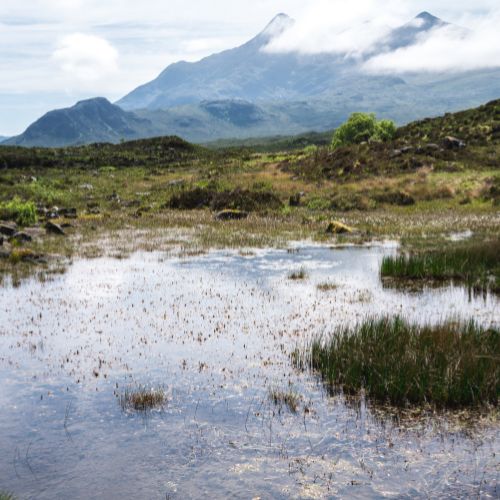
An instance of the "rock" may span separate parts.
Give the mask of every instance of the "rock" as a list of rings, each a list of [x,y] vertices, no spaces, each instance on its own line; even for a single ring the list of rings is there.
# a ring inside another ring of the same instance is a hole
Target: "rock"
[[[28,234],[24,232],[16,232],[15,234],[10,237],[9,241],[15,241],[19,243],[27,242],[31,242],[32,241],[32,237]]]
[[[1,224],[0,225],[0,234],[7,236],[12,236],[16,233],[17,229],[17,225],[13,222],[6,222]]]
[[[461,149],[466,147],[466,143],[463,141],[457,138],[450,136],[446,136],[443,141],[443,145],[446,149],[450,150]]]
[[[221,211],[217,213],[215,218],[220,221],[235,220],[239,220],[244,219],[248,217],[248,212],[243,211],[239,210],[226,209]]]
[[[45,214],[46,219],[52,219],[59,218],[60,216],[59,212],[59,208],[56,206],[54,206],[47,211],[46,216]]]
[[[0,246],[3,246],[4,241],[4,237],[2,236],[0,236]]]
[[[88,183],[86,183],[79,185],[79,188],[85,190],[92,191],[94,189],[93,185]]]
[[[293,207],[297,207],[300,206],[301,200],[301,193],[297,193],[295,194],[290,196],[289,201],[289,206]]]
[[[353,229],[350,227],[338,221],[331,221],[328,225],[326,232],[328,234],[339,234],[352,233]]]
[[[64,231],[60,225],[50,221],[46,223],[45,227],[47,232],[50,233],[60,235],[65,235]]]

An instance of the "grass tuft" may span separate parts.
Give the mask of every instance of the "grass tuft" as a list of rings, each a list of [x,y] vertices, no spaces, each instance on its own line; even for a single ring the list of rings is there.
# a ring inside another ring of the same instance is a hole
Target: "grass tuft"
[[[273,387],[269,389],[268,397],[272,403],[276,406],[278,406],[280,411],[284,405],[293,413],[296,413],[299,406],[300,396],[296,392],[291,389],[285,390]]]
[[[294,271],[290,273],[289,272],[288,279],[293,280],[304,280],[308,278],[308,274],[306,270],[302,266],[298,271]]]
[[[327,341],[320,338],[315,339],[304,353],[294,354],[294,362],[300,367],[308,366],[319,373],[329,389],[334,393],[358,394],[363,390],[372,401],[399,406],[429,404],[441,408],[476,407],[486,405],[498,405],[500,390],[500,331],[496,329],[484,329],[473,321],[463,322],[447,321],[434,326],[413,324],[400,317],[368,318],[353,327],[338,327]]]
[[[319,291],[326,292],[333,291],[337,289],[338,287],[339,286],[334,283],[328,282],[324,282],[317,284],[317,288]]]
[[[120,397],[119,401],[123,410],[132,410],[144,412],[154,409],[162,408],[166,403],[166,394],[162,388],[156,388],[148,389],[144,387],[139,387],[138,389],[130,390],[127,389]]]
[[[35,204],[32,202],[22,202],[19,198],[15,198],[10,201],[5,203],[0,203],[0,218],[6,220],[13,220],[21,226],[29,226],[35,224],[37,221],[37,216]]]
[[[394,278],[406,280],[432,280],[439,281],[456,280],[465,282],[469,287],[479,291],[486,291],[490,289],[496,292],[500,292],[500,238],[484,242],[464,242],[438,250],[434,250],[384,257],[381,266],[381,277],[386,278]]]

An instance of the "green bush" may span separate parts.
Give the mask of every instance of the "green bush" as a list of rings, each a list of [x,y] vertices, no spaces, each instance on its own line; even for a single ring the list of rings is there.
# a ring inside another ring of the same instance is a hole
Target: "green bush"
[[[333,148],[369,141],[384,141],[391,140],[394,136],[396,132],[396,127],[393,121],[387,120],[377,121],[375,113],[370,114],[357,112],[352,114],[347,121],[336,130],[333,137],[332,144]]]
[[[36,208],[34,202],[22,202],[19,198],[15,198],[9,202],[0,204],[0,218],[6,220],[15,220],[18,225],[27,226],[35,224],[37,220]]]

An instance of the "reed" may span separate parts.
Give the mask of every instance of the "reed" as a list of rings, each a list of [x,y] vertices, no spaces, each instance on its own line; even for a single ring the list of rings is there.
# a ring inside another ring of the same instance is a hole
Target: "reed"
[[[393,278],[407,280],[461,281],[471,288],[481,291],[491,290],[500,293],[500,238],[488,241],[478,242],[465,242],[438,250],[422,251],[394,256],[384,256],[381,266],[381,278]]]
[[[295,363],[302,367],[309,367],[318,372],[330,391],[357,394],[363,391],[370,400],[400,406],[428,404],[443,408],[470,407],[486,405],[498,405],[500,390],[500,331],[496,329],[485,329],[472,320],[467,322],[455,321],[446,321],[433,326],[414,324],[398,316],[378,318],[368,318],[353,327],[338,327],[328,339],[318,338],[312,341],[305,351],[294,357]]]

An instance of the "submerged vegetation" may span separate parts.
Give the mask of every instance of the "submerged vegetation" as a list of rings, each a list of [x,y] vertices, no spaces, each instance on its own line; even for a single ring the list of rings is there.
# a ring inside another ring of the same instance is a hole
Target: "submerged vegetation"
[[[413,324],[400,317],[368,318],[353,327],[338,327],[327,340],[321,338],[315,339],[305,353],[295,356],[295,360],[300,367],[308,366],[319,373],[323,381],[332,392],[341,391],[348,394],[356,394],[364,390],[368,399],[397,406],[428,404],[441,408],[474,407],[484,405],[498,405],[500,393],[500,331],[496,329],[484,329],[474,322],[446,321],[432,326]]]
[[[381,266],[381,277],[386,278],[395,278],[399,280],[434,280],[438,281],[453,280],[465,282],[467,286],[479,291],[486,291],[490,289],[495,292],[500,292],[500,239],[496,238],[485,241],[466,241],[442,247],[437,249],[415,251],[395,256],[384,256]]]

